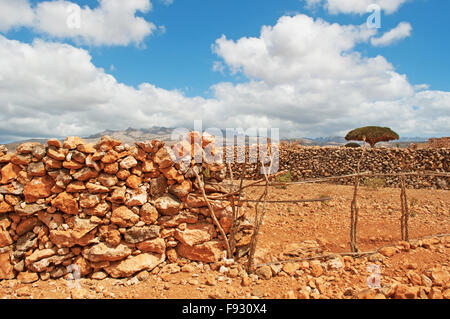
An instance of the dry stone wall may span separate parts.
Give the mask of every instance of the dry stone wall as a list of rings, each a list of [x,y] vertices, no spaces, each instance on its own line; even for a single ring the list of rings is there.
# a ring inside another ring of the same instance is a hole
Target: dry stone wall
[[[182,258],[202,262],[216,262],[224,257],[224,246],[199,190],[193,170],[201,174],[207,168],[208,174],[206,189],[209,194],[221,193],[221,183],[225,175],[225,166],[217,164],[196,164],[192,162],[173,162],[177,157],[177,145],[166,147],[162,141],[139,142],[131,147],[105,135],[97,144],[87,144],[79,137],[69,137],[63,143],[56,139],[48,141],[48,145],[26,143],[19,146],[16,153],[8,153],[5,147],[0,147],[0,279],[11,279],[17,276],[38,276],[42,279],[63,277],[70,270],[78,267],[81,276],[99,279],[109,276],[114,278],[127,277],[144,270],[150,271],[165,261],[174,262]],[[217,217],[226,232],[230,233],[232,212],[227,201],[212,201]],[[199,150],[207,148],[210,141],[205,141]]]
[[[296,149],[292,149],[281,147],[279,151],[279,170],[290,171],[294,181],[352,174],[354,173],[362,152],[362,148],[328,147],[300,147]],[[397,173],[402,172],[403,161],[407,166],[407,171],[450,172],[450,148],[423,149],[417,150],[389,148],[368,148],[361,164],[361,172],[386,173]],[[450,181],[449,177],[438,177],[408,176],[406,181],[409,188],[420,188],[449,189]],[[260,169],[253,163],[247,170],[247,178],[261,178]],[[385,187],[398,187],[400,182],[398,177],[383,177]],[[351,178],[330,181],[330,183],[345,184],[354,184]],[[240,170],[239,165],[234,165],[234,170]],[[366,183],[367,178],[361,181]]]

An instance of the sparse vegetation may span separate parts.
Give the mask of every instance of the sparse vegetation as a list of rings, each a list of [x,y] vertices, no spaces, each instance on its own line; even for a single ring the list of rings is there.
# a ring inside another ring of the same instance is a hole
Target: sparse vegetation
[[[415,197],[411,198],[410,203],[409,209],[410,215],[410,216],[414,218],[414,216],[415,218],[417,213],[416,211],[416,207],[418,203],[418,202],[417,198],[413,198]]]
[[[276,177],[276,182],[281,183],[288,183],[293,181],[293,177],[291,171],[290,170],[285,173],[286,174],[279,175],[281,176]],[[276,188],[281,189],[285,189],[288,187],[285,185],[279,185],[281,186],[276,186]]]
[[[357,143],[353,142],[351,142],[346,144],[345,143],[345,147],[352,148],[356,148],[361,147],[361,145]]]
[[[364,186],[374,190],[385,187],[385,180],[382,178],[366,178],[362,184]]]
[[[387,142],[393,140],[398,140],[399,138],[398,134],[391,130],[390,128],[386,127],[370,126],[358,128],[351,131],[346,135],[345,139],[349,141],[353,140],[356,141],[361,141],[365,140],[373,148],[377,142]]]

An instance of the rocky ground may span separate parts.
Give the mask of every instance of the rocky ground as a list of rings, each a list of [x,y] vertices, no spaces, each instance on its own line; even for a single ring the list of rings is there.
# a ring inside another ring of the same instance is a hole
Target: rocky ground
[[[326,255],[324,259],[275,264],[259,267],[255,274],[247,275],[241,264],[225,260],[218,264],[189,263],[182,259],[176,264],[165,262],[151,272],[144,271],[129,279],[81,279],[77,281],[64,279],[40,281],[34,276],[26,273],[13,280],[0,281],[0,298],[126,298],[176,299],[209,298],[340,298],[344,299],[357,298],[450,298],[450,199],[448,190],[407,190],[411,213],[409,232],[411,239],[409,243],[400,241],[400,190],[392,188],[375,189],[362,187],[359,195],[360,216],[358,224],[358,247],[361,252],[372,251],[382,247],[378,253],[356,258],[335,254],[349,252],[349,227],[350,203],[353,190],[351,186],[324,185],[292,185],[285,189],[270,187],[270,199],[304,199],[330,196],[334,200],[322,203],[269,204],[265,222],[261,230],[256,258],[257,265],[291,259],[302,259],[317,255]],[[247,198],[255,198],[263,190],[259,187],[246,192]],[[252,216],[253,204],[244,204],[244,209]],[[448,236],[433,236],[446,233]]]

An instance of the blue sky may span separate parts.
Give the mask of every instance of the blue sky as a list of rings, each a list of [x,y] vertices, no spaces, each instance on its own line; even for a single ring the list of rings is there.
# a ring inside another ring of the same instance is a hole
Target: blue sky
[[[90,50],[95,65],[109,70],[112,64],[116,70],[111,72],[119,81],[135,86],[147,81],[163,88],[184,90],[188,96],[207,95],[211,85],[223,81],[240,81],[242,77],[234,77],[216,72],[212,72],[212,64],[218,57],[211,51],[211,46],[223,33],[230,39],[258,36],[263,25],[273,25],[282,15],[289,14],[303,13],[341,24],[363,24],[371,13],[331,15],[322,8],[310,9],[305,7],[304,2],[297,0],[243,0],[212,1],[208,0],[175,1],[170,5],[166,5],[161,1],[155,0],[153,11],[138,15],[166,28],[166,32],[153,35],[145,39],[142,46],[88,48],[90,46],[80,46]],[[402,21],[409,21],[414,29],[412,36],[389,47],[378,48],[365,44],[360,46],[361,51],[370,56],[383,55],[393,64],[399,73],[406,74],[413,84],[427,83],[433,89],[450,91],[450,83],[448,75],[450,71],[450,60],[447,55],[450,50],[450,23],[447,16],[450,11],[450,2],[435,0],[415,0],[402,7],[394,14],[382,14],[381,32],[389,30]],[[23,41],[31,41],[36,35],[27,28],[18,33],[10,33],[13,37]],[[98,4],[97,0],[83,1],[72,1],[94,9]]]
[[[347,0],[308,0],[316,6],[307,6],[306,1],[294,0],[240,0],[215,1],[207,0],[174,0],[170,5],[161,0],[133,0],[131,20],[139,16],[155,27],[151,32],[126,30],[117,37],[132,34],[129,43],[114,43],[114,34],[102,39],[89,30],[80,35],[65,33],[62,37],[55,16],[41,14],[36,8],[44,3],[49,7],[58,1],[21,1],[30,7],[40,22],[30,22],[26,25],[21,17],[0,29],[6,43],[17,40],[18,51],[32,49],[52,61],[51,53],[35,46],[36,39],[47,45],[67,45],[76,53],[81,49],[89,56],[79,64],[104,70],[103,75],[112,76],[118,84],[133,92],[130,101],[138,96],[146,95],[145,101],[130,103],[129,110],[149,115],[144,124],[117,111],[116,117],[124,118],[118,123],[101,120],[97,113],[106,104],[112,110],[120,107],[117,103],[128,100],[128,96],[104,96],[102,102],[89,101],[89,111],[75,105],[61,105],[62,101],[41,94],[45,87],[54,89],[54,84],[32,83],[31,92],[38,98],[47,99],[57,114],[37,105],[33,107],[46,121],[50,119],[65,124],[54,127],[49,123],[33,126],[33,119],[25,120],[21,111],[32,106],[13,95],[0,97],[0,108],[9,109],[3,116],[16,124],[0,131],[0,141],[18,138],[70,134],[90,134],[106,128],[138,127],[155,125],[166,126],[189,125],[189,116],[197,106],[203,110],[195,116],[213,125],[242,126],[281,126],[293,135],[316,136],[341,134],[359,124],[390,124],[404,136],[433,136],[448,135],[449,120],[450,62],[447,55],[450,50],[448,13],[450,9],[450,2],[435,0],[397,0],[400,6],[390,14],[382,10],[381,27],[376,33],[360,41],[346,33],[345,40],[356,42],[348,48],[340,48],[339,55],[358,53],[361,59],[355,66],[366,63],[366,59],[384,58],[393,69],[383,64],[376,70],[382,77],[392,71],[406,79],[400,84],[366,93],[369,88],[354,84],[353,89],[362,92],[343,113],[355,116],[354,122],[338,116],[337,109],[344,107],[337,104],[329,109],[325,105],[336,103],[336,97],[331,93],[329,100],[304,102],[303,97],[312,90],[331,90],[311,84],[304,85],[309,78],[320,79],[321,83],[336,81],[337,86],[346,81],[359,82],[370,78],[369,71],[360,79],[354,74],[338,79],[334,76],[329,78],[326,71],[317,68],[331,60],[316,61],[321,55],[320,35],[308,45],[317,45],[317,52],[308,57],[318,66],[312,72],[307,65],[299,66],[293,62],[294,56],[282,56],[282,60],[287,62],[279,68],[287,72],[295,68],[298,74],[274,83],[264,74],[263,65],[258,69],[244,51],[253,37],[270,46],[261,35],[262,26],[280,27],[280,31],[270,38],[283,48],[282,40],[300,35],[296,50],[303,50],[301,41],[306,29],[321,32],[319,19],[324,20],[330,33],[334,22],[340,27],[364,25],[370,13],[345,8],[337,13],[328,11],[326,1],[343,2]],[[411,32],[382,46],[372,45],[370,38],[377,38],[397,27],[402,21],[410,24]],[[415,117],[414,112],[396,122],[385,114],[389,109],[388,102],[402,114],[401,108],[421,112]],[[95,9],[100,5],[97,0],[79,1],[59,1],[65,4],[74,3],[83,8]],[[357,107],[369,102],[381,109],[366,118]],[[257,82],[273,103],[269,105],[261,105],[261,91],[254,91],[253,82]],[[88,98],[68,87],[62,87],[61,91],[83,102]],[[164,113],[164,103],[170,104],[167,110],[185,109],[186,114],[179,113],[174,120]],[[316,129],[306,124],[311,121],[302,117],[326,118],[325,123],[315,125]],[[288,87],[299,94],[294,97],[278,96],[279,90]],[[224,120],[211,116],[228,108],[235,111]],[[298,17],[298,21],[286,21],[286,29],[281,29],[280,17]],[[153,92],[140,88],[145,82],[158,90],[158,101]],[[0,64],[0,89],[2,79],[11,76]],[[71,73],[62,66],[57,69],[72,82]],[[50,82],[58,82],[50,72],[41,76]],[[222,73],[212,68],[218,61],[223,68]],[[25,60],[19,65],[33,65],[40,62]],[[422,129],[420,122],[437,121]],[[86,84],[85,92],[98,85]],[[423,87],[416,90],[414,86],[427,84],[425,93]],[[138,9],[151,3],[151,10]],[[270,61],[276,63],[278,58],[275,54]],[[122,21],[119,12],[113,18]],[[250,54],[260,54],[250,47]],[[280,98],[288,100],[278,106]],[[271,107],[280,110],[280,115],[273,111]],[[309,17],[314,22],[310,28]],[[239,100],[230,99],[239,95]],[[301,21],[300,16],[309,18]],[[310,109],[318,112],[309,114]],[[48,24],[42,23],[53,18]],[[216,42],[224,35],[223,41]],[[160,100],[167,95],[167,100]]]

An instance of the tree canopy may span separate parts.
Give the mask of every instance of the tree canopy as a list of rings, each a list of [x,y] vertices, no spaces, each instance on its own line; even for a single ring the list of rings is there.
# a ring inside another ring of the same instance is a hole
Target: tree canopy
[[[371,147],[374,147],[376,143],[381,142],[385,142],[393,140],[398,140],[399,138],[398,134],[391,130],[390,128],[386,127],[370,126],[366,126],[368,127],[363,127],[355,129],[351,131],[346,135],[345,139],[349,141],[353,140],[358,141],[362,141],[365,139],[366,142],[370,144]]]

